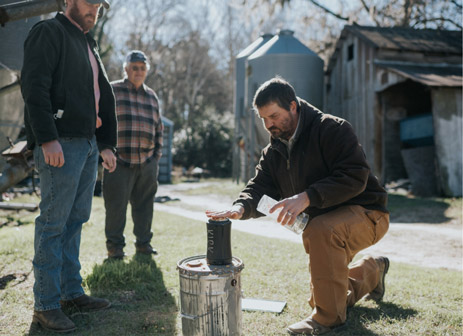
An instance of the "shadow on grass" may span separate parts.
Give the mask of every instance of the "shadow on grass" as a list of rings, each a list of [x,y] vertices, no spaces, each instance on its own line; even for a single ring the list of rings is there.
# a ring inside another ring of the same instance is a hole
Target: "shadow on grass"
[[[349,336],[353,335],[358,336],[381,336],[385,333],[376,333],[365,328],[365,326],[380,320],[386,320],[388,324],[396,322],[400,320],[406,320],[412,316],[416,315],[418,313],[415,309],[401,307],[389,302],[379,302],[378,307],[374,308],[355,306],[349,309],[347,319],[348,322],[346,328],[341,331],[336,333],[336,335],[341,335]]]
[[[176,334],[176,319],[178,314],[175,300],[165,286],[162,273],[151,256],[135,255],[129,262],[118,260],[106,260],[103,264],[94,266],[93,271],[83,282],[90,289],[90,295],[109,299],[113,305],[108,309],[94,312],[64,311],[77,326],[77,330],[72,335],[172,335]],[[45,331],[31,324],[29,335],[48,335]]]
[[[0,278],[0,290],[1,290],[5,289],[8,283],[12,281],[16,280],[16,275],[12,274],[10,274],[5,276],[4,276]]]
[[[16,283],[12,286],[15,286],[26,281],[28,279],[30,272],[28,273],[8,274],[8,275],[0,277],[0,290],[4,290],[9,283],[13,281]]]
[[[435,224],[447,222],[451,219],[445,215],[446,210],[451,206],[447,203],[438,199],[429,198],[409,197],[403,195],[389,194],[388,197],[388,208],[391,214],[391,222],[416,223],[431,223]]]

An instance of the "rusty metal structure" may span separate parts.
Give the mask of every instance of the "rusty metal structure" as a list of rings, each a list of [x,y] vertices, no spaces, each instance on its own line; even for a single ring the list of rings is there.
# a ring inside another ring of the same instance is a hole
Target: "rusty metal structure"
[[[2,152],[2,156],[5,158],[7,163],[0,176],[0,193],[4,192],[10,187],[20,182],[24,179],[29,176],[32,171],[34,167],[33,157],[31,151],[27,149],[26,141],[21,141],[16,144],[11,143],[11,147],[6,150]]]
[[[20,92],[20,71],[22,64],[22,46],[30,28],[41,19],[41,15],[64,10],[64,0],[30,0],[26,1],[10,0],[5,0],[0,3],[0,129],[0,148],[6,148],[1,154],[0,194],[29,176],[33,169],[34,165],[32,154],[26,147],[26,142],[17,140],[19,134],[23,124],[22,119],[22,100]]]
[[[19,1],[3,5],[0,5],[0,25],[4,27],[7,22],[14,21],[58,11],[64,9],[64,0],[30,0],[28,1]]]

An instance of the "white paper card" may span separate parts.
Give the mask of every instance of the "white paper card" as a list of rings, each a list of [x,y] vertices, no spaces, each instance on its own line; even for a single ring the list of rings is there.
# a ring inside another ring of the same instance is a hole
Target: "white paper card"
[[[259,299],[243,298],[242,301],[242,310],[249,311],[259,311],[270,312],[281,313],[286,305],[286,301],[276,301]]]

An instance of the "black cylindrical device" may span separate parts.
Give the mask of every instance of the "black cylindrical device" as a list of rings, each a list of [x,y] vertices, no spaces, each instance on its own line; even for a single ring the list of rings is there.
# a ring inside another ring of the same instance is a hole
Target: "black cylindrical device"
[[[209,219],[207,223],[207,262],[212,265],[227,265],[232,264],[231,239],[231,221],[227,218],[223,218],[225,219],[215,220]]]

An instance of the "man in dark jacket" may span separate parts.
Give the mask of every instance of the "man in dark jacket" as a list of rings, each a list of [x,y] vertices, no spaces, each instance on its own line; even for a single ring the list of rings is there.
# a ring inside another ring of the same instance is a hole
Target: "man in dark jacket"
[[[288,327],[288,332],[292,334],[324,334],[346,322],[346,308],[364,297],[378,301],[384,296],[384,278],[389,266],[389,260],[383,256],[375,258],[368,256],[349,266],[354,256],[360,251],[376,243],[388,231],[389,217],[386,207],[387,194],[370,171],[363,151],[351,126],[347,121],[321,112],[304,100],[297,98],[292,86],[281,78],[274,78],[263,84],[258,90],[254,98],[254,105],[271,137],[271,143],[264,148],[254,177],[248,183],[230,210],[220,211],[205,211],[208,216],[214,218],[248,219],[263,216],[255,209],[263,194],[279,200],[269,211],[279,210],[278,221],[283,225],[292,225],[298,215],[304,212],[310,216],[310,220],[302,235],[304,247],[309,256],[311,280],[311,296],[309,302],[313,310],[309,317]]]
[[[76,325],[62,312],[61,307],[75,307],[81,310],[96,310],[110,307],[109,301],[85,295],[81,283],[79,254],[82,224],[89,219],[99,154],[103,160],[103,166],[111,172],[116,168],[115,150],[117,138],[117,127],[114,96],[99,56],[95,41],[87,33],[96,23],[101,5],[110,6],[105,0],[67,0],[65,15],[58,13],[55,18],[41,22],[33,27],[24,45],[24,63],[22,71],[22,92],[25,103],[25,123],[29,148],[34,150],[34,161],[40,177],[41,191],[40,213],[35,222],[35,253],[33,264],[35,278],[34,289],[34,322],[51,331],[66,332],[74,330]]]

